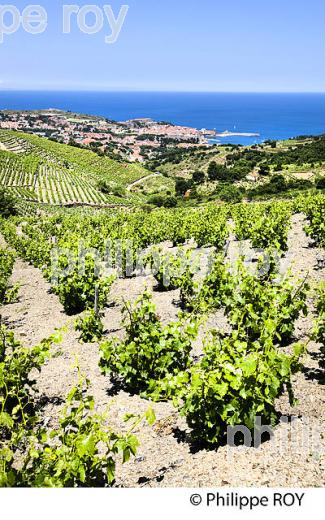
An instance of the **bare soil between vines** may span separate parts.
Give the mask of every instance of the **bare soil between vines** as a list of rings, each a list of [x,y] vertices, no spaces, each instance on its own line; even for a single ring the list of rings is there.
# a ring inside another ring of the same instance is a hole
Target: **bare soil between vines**
[[[276,427],[273,441],[265,441],[260,448],[244,447],[230,448],[226,445],[213,450],[207,450],[191,444],[190,433],[185,421],[171,403],[153,403],[158,422],[152,427],[142,424],[136,432],[140,445],[137,456],[125,465],[118,465],[116,486],[125,487],[262,487],[316,487],[325,485],[325,439],[316,434],[324,429],[325,419],[325,367],[320,352],[320,345],[310,341],[304,363],[304,370],[294,378],[294,391],[299,403],[291,408],[286,393],[277,401],[277,409],[282,415],[292,419],[291,423],[281,423]],[[91,381],[91,392],[95,398],[98,410],[103,411],[109,406],[110,423],[113,429],[126,432],[127,427],[123,422],[123,417],[127,412],[144,413],[148,406],[148,401],[114,388],[109,379],[101,374],[98,367],[99,353],[98,345],[79,344],[78,336],[73,327],[74,318],[67,318],[56,296],[50,293],[50,286],[43,278],[39,270],[18,259],[15,265],[12,281],[21,283],[18,302],[1,308],[2,316],[9,327],[15,330],[16,336],[27,345],[33,345],[52,334],[55,329],[67,325],[68,329],[61,344],[53,348],[53,356],[42,369],[38,377],[38,386],[46,404],[43,413],[44,423],[50,427],[56,427],[64,398],[77,379],[76,361]],[[293,215],[290,234],[288,256],[293,274],[298,280],[307,276],[311,286],[325,279],[324,269],[319,268],[319,262],[324,256],[324,251],[313,247],[303,229],[305,218],[301,215]],[[122,338],[121,313],[123,299],[133,300],[141,294],[146,286],[153,289],[155,280],[149,276],[115,282],[110,296],[115,305],[106,309],[104,321],[107,336],[116,335]],[[179,310],[177,306],[178,291],[161,293],[154,292],[154,299],[159,314],[165,323],[177,318]],[[296,340],[305,340],[313,326],[314,312],[312,296],[308,301],[309,315],[298,320],[296,330]],[[212,328],[226,328],[227,323],[222,313],[218,312],[210,316],[194,347],[200,351],[205,330]]]

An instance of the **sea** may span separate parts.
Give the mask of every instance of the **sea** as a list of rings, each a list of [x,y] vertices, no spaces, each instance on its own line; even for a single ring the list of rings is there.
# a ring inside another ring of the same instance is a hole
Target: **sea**
[[[174,124],[190,126],[200,129],[215,129],[219,133],[227,131],[233,133],[252,133],[260,135],[247,137],[242,135],[219,137],[212,142],[249,145],[269,139],[285,139],[302,135],[317,135],[325,133],[325,94],[296,93],[292,94],[286,93],[204,93],[140,92],[31,91],[8,91],[0,90],[0,109],[32,110],[53,108],[92,115],[99,115],[113,120],[120,121],[137,118],[151,118],[158,121],[167,121]]]

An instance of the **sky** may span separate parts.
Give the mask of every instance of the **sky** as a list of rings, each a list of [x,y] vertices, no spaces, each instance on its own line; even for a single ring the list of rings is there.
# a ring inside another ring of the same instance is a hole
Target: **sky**
[[[116,43],[106,44],[104,38],[112,33],[106,14],[102,29],[93,34],[85,34],[79,28],[76,13],[71,16],[71,33],[63,34],[63,5],[69,1],[34,0],[47,11],[48,23],[45,32],[36,35],[28,33],[23,26],[11,34],[5,29],[14,21],[9,13],[0,15],[0,35],[3,34],[3,41],[0,45],[0,90],[110,90],[248,92],[325,92],[325,69],[324,65],[325,47],[325,0],[179,0],[107,0],[97,3],[97,21],[104,5],[110,5],[116,18],[123,3],[128,4],[129,8]],[[29,5],[27,1],[10,0],[20,12]],[[95,14],[87,14],[86,23],[94,28]],[[80,8],[88,4],[75,0]]]

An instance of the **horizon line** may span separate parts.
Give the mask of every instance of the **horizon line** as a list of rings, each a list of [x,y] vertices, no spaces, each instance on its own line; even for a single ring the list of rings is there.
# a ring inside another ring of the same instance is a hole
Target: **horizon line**
[[[148,93],[169,94],[167,93],[176,94],[176,93],[183,94],[287,94],[291,95],[308,94],[325,94],[325,91],[258,91],[250,91],[214,90],[176,90],[138,89],[105,89],[65,88],[52,88],[54,89],[46,88],[0,88],[0,94],[3,92],[56,92],[60,93],[65,92],[105,93]]]

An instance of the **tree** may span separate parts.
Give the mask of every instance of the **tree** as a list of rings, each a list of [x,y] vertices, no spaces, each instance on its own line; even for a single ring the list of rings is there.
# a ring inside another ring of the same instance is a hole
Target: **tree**
[[[265,143],[265,145],[269,146],[274,149],[275,148],[277,147],[277,142],[273,140],[266,140]]]
[[[315,185],[316,183],[316,188],[319,189],[325,189],[325,176],[322,176],[317,179]]]
[[[194,184],[201,184],[205,182],[206,176],[205,178],[205,173],[201,171],[195,171],[192,176],[192,180]]]
[[[177,206],[177,201],[176,197],[172,196],[169,196],[165,198],[164,207],[169,208],[173,208]]]
[[[176,180],[175,187],[175,191],[177,196],[184,196],[184,195],[191,187],[191,183],[188,181],[182,178],[177,178]]]
[[[270,181],[270,185],[278,192],[286,190],[287,187],[285,178],[284,176],[280,174],[276,174],[275,176],[274,174]]]
[[[154,195],[149,198],[148,203],[156,206],[159,207],[173,208],[177,206],[177,198],[172,196],[164,197],[160,195]]]
[[[17,214],[16,203],[16,201],[12,194],[8,192],[9,191],[4,188],[0,188],[0,215],[5,218]]]
[[[222,180],[226,180],[228,176],[228,169],[223,165],[218,164],[214,161],[213,161],[209,163],[208,172],[208,176],[210,181]]]
[[[148,203],[158,207],[163,207],[165,202],[163,197],[159,195],[153,195],[148,199]]]
[[[269,165],[265,164],[261,164],[259,168],[259,174],[265,176],[263,175],[268,175],[270,173],[270,169]]]
[[[220,186],[220,188],[216,193],[217,195],[222,201],[232,203],[238,203],[242,201],[243,195],[243,191],[238,188],[237,187],[230,184],[225,184],[222,186]]]
[[[111,183],[104,179],[100,179],[97,184],[97,187],[101,192],[105,194],[109,194],[111,193],[113,188],[111,184]]]

